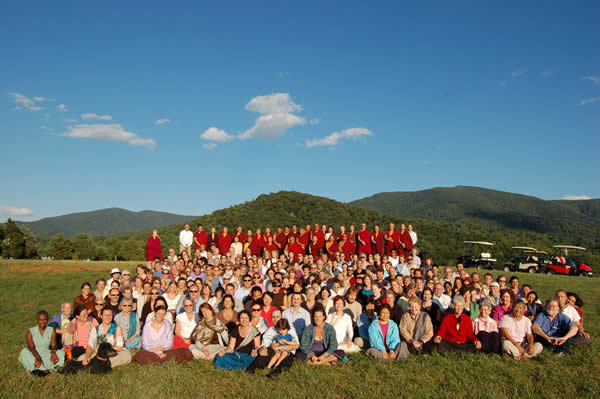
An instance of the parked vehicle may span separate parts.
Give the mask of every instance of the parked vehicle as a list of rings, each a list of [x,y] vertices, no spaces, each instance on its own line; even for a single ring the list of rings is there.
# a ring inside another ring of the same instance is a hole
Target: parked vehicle
[[[505,264],[504,269],[506,272],[513,271],[517,271],[533,273],[537,273],[544,270],[546,266],[550,264],[549,254],[545,251],[540,251],[532,247],[511,247],[517,253]]]
[[[590,266],[580,263],[569,257],[569,252],[586,251],[586,248],[569,245],[555,245],[555,256],[552,257],[550,264],[546,266],[545,271],[548,274],[579,275],[577,276],[593,276],[592,269]]]
[[[463,241],[463,254],[458,259],[458,263],[463,263],[466,268],[471,267],[475,267],[479,269],[493,269],[498,259],[493,258],[490,252],[491,248],[495,244],[491,242],[479,241]]]

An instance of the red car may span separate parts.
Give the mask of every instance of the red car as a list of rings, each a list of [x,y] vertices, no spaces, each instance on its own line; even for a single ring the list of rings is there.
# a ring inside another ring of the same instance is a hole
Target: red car
[[[569,250],[582,251],[586,251],[586,249],[582,247],[567,245],[555,245],[554,248],[556,249],[557,255],[552,257],[550,264],[546,266],[545,271],[548,274],[579,275],[577,276],[593,276],[592,268],[585,264],[577,262],[570,258],[567,258]],[[564,256],[561,255],[564,250]]]

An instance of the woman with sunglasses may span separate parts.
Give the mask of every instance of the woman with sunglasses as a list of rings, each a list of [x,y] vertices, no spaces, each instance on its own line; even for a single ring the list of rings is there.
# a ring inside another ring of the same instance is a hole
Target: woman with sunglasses
[[[120,327],[123,333],[124,341],[124,348],[128,350],[140,349],[141,347],[140,327],[141,327],[136,314],[132,309],[133,303],[132,299],[128,298],[123,298],[120,305],[121,312],[117,314],[114,318],[115,323]]]
[[[105,300],[101,298],[96,298],[94,304],[94,310],[88,313],[90,318],[96,327],[101,321],[101,313],[105,306]]]
[[[141,320],[143,326],[147,318],[150,313],[154,312],[155,308],[155,301],[159,298],[160,294],[160,290],[156,287],[152,287],[150,291],[150,295],[146,296],[146,301],[142,308],[140,320]],[[161,297],[165,303],[164,298]]]
[[[196,325],[197,318],[194,309],[194,304],[192,300],[188,298],[183,301],[184,312],[177,315],[173,340],[173,348],[183,348],[188,349],[192,342],[190,338],[192,332]]]

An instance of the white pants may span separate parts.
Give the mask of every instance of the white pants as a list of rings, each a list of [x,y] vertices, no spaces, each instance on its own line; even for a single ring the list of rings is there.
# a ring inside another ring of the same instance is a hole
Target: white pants
[[[511,342],[505,339],[502,343],[502,350],[507,353],[511,355],[515,358],[522,356],[518,347],[517,347]],[[530,355],[528,349],[529,346],[527,342],[520,345],[526,349],[524,356],[528,358],[535,357],[539,355],[543,350],[542,344],[538,342],[534,343],[533,350],[533,355]]]

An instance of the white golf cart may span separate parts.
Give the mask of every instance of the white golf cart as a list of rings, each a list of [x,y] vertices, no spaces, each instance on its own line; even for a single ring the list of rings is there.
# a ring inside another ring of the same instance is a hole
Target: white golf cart
[[[493,269],[498,259],[493,258],[490,252],[491,248],[495,244],[491,242],[481,241],[463,241],[463,254],[458,259],[458,263],[463,263],[465,267],[475,267],[478,269]]]

